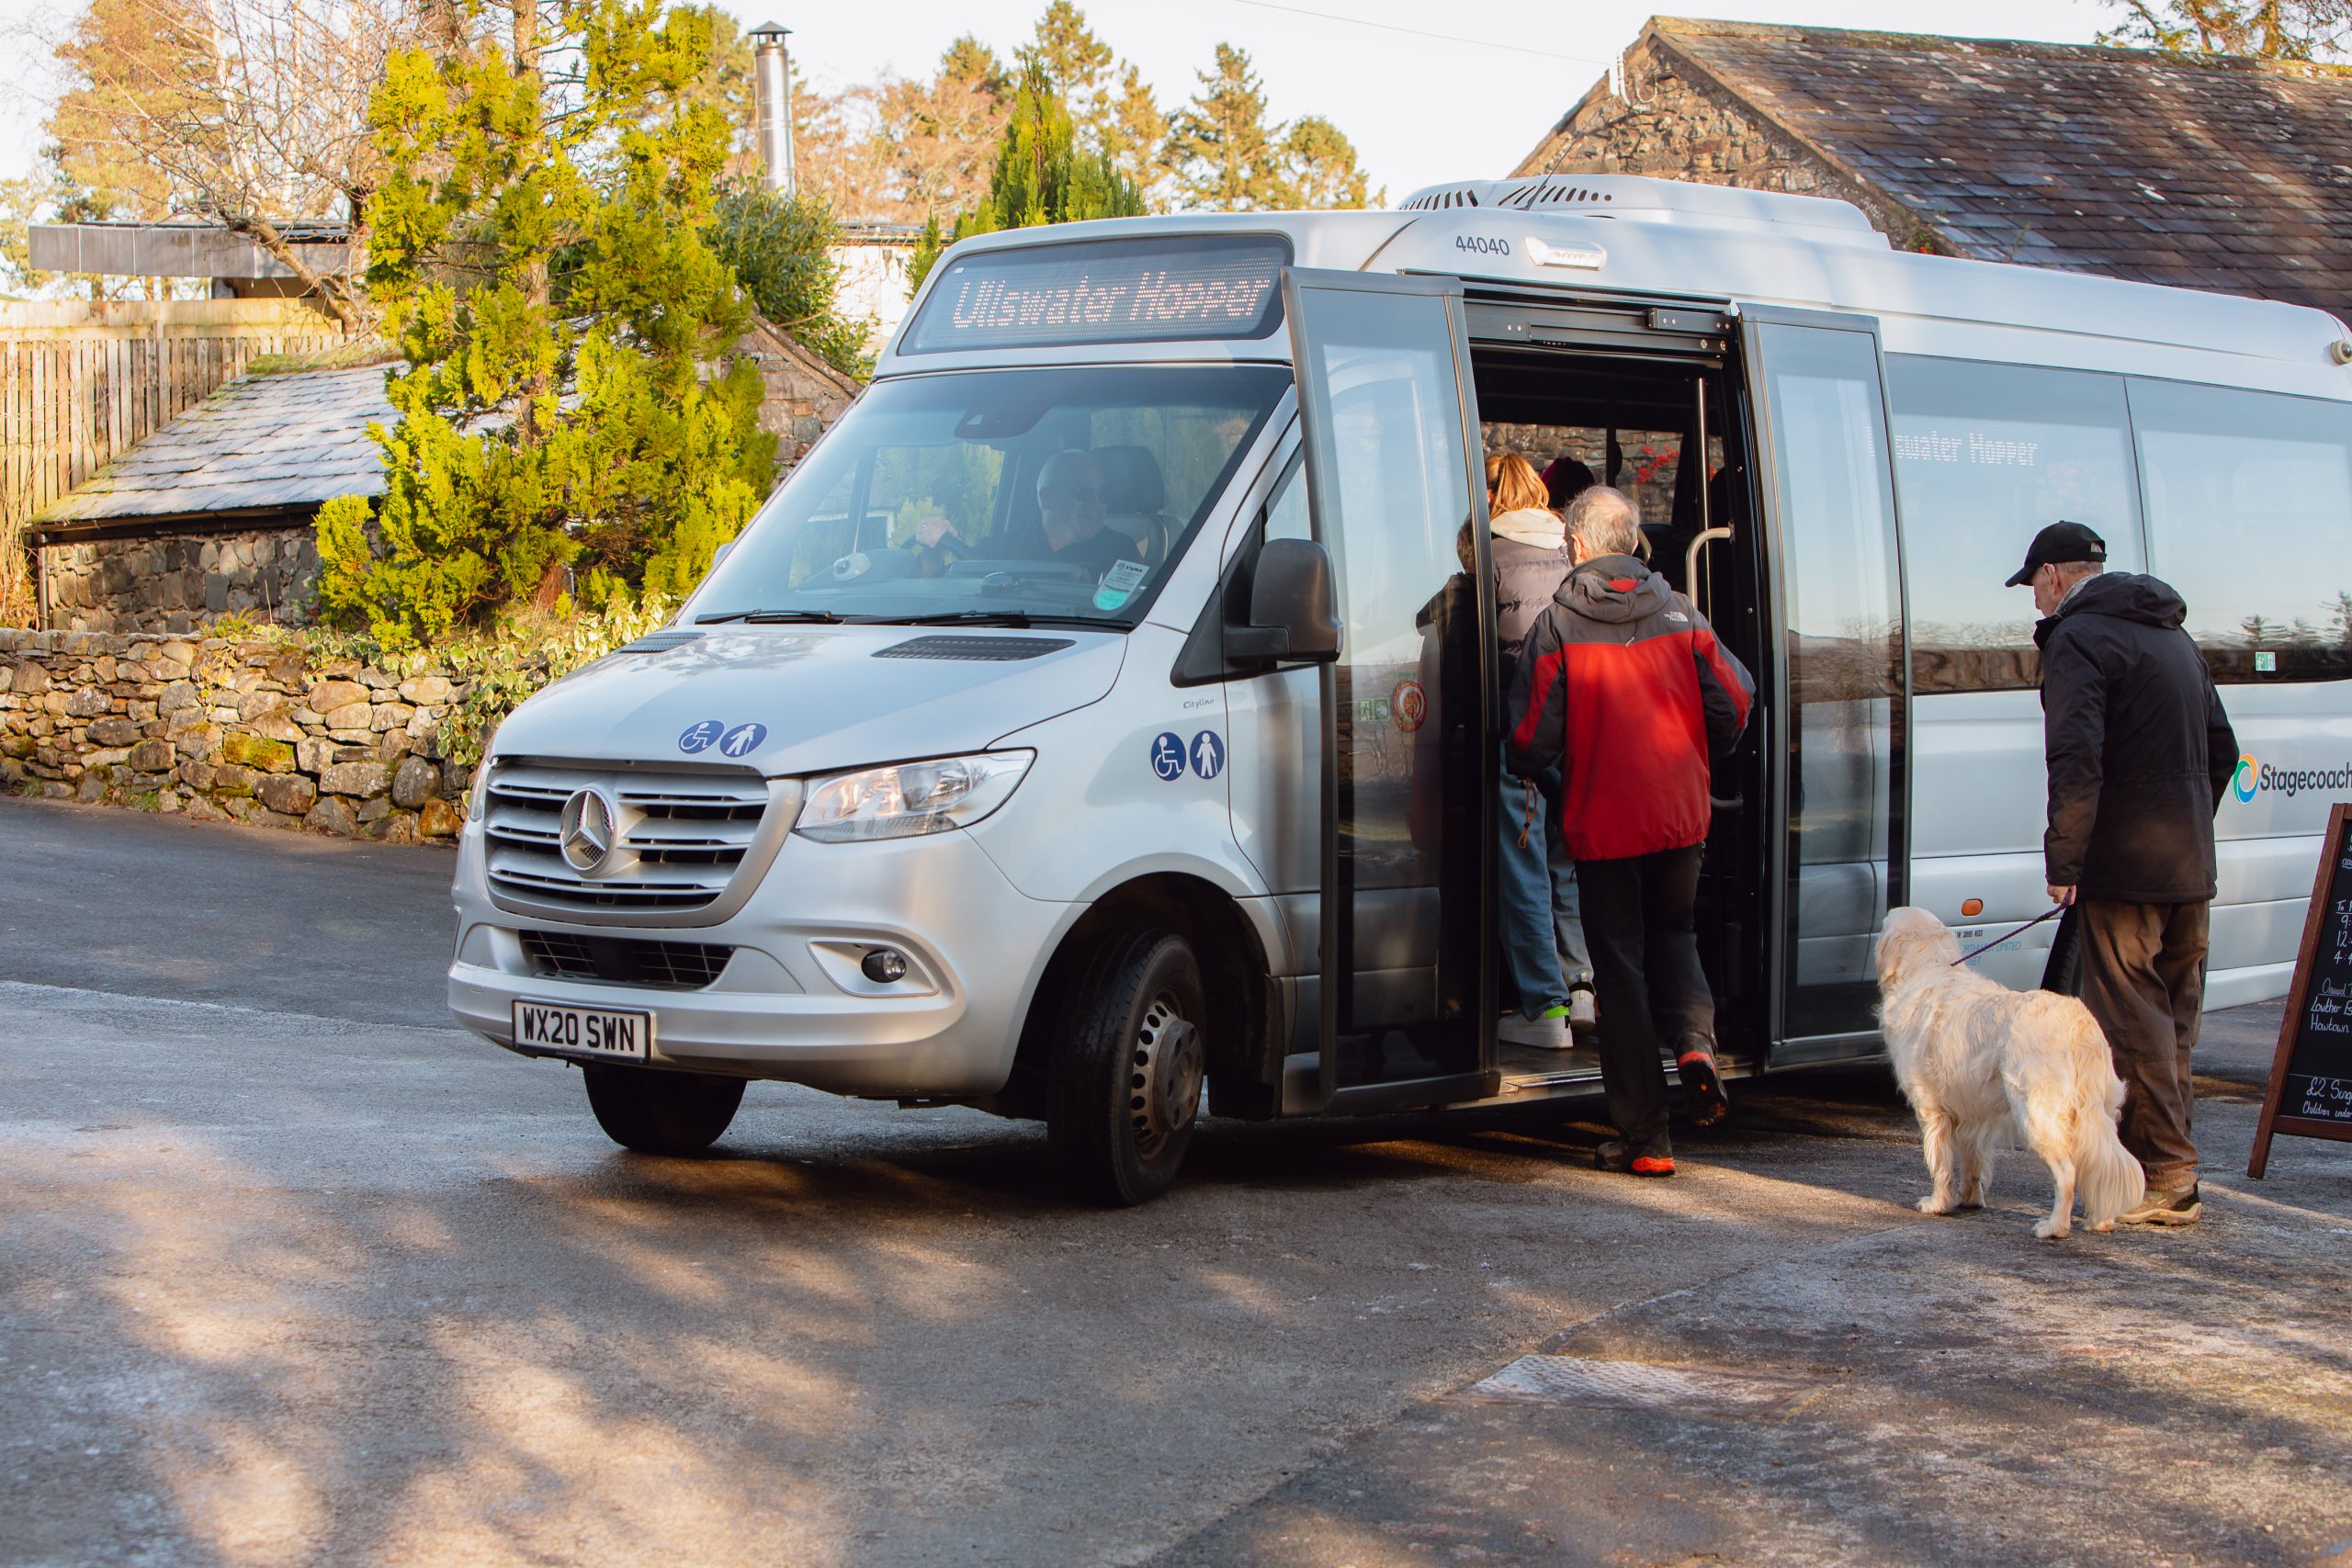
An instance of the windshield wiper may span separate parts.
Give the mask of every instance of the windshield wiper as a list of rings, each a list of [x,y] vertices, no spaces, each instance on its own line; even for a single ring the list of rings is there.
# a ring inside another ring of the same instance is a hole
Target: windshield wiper
[[[843,617],[833,612],[823,610],[754,609],[702,615],[695,617],[695,624],[704,625],[738,621],[753,624],[819,623],[823,624],[842,624]]]
[[[916,626],[962,624],[983,625],[1022,628],[1036,626],[1071,625],[1127,629],[1126,623],[1113,618],[1043,612],[972,609],[909,615],[874,617],[872,624]]]

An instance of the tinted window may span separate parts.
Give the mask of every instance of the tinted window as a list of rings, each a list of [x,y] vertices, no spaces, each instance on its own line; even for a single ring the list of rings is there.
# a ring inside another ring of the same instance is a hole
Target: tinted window
[[[1915,694],[2031,688],[2039,685],[2039,656],[2030,637],[2037,618],[2030,589],[2004,587],[2038,529],[2061,518],[2086,524],[2108,541],[2112,570],[2142,570],[2124,389],[2120,377],[1909,356],[1888,357],[1912,630],[1912,682]]]
[[[2249,682],[2338,678],[2352,672],[2352,404],[2134,378],[2131,385],[2154,573],[2172,584],[2188,604],[2188,629],[2202,648],[2218,681]]]

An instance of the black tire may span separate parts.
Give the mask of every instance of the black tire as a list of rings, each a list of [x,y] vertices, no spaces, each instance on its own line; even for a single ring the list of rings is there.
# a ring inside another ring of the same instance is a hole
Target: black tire
[[[1199,963],[1183,938],[1151,930],[1109,937],[1084,964],[1048,1074],[1046,1112],[1050,1146],[1066,1184],[1085,1201],[1132,1206],[1157,1197],[1170,1186],[1180,1168],[1194,1129],[1205,1071],[1205,1003]]]
[[[741,1102],[746,1080],[730,1077],[583,1063],[582,1067],[589,1101],[599,1125],[616,1144],[637,1152],[667,1156],[701,1153],[724,1134]]]

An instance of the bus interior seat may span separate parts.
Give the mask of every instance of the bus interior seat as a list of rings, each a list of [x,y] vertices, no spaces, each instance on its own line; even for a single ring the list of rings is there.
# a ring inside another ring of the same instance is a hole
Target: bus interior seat
[[[1166,501],[1164,477],[1154,455],[1148,447],[1137,445],[1119,445],[1099,447],[1092,452],[1104,475],[1105,525],[1136,541],[1142,559],[1156,565],[1164,560],[1174,525],[1164,511]]]

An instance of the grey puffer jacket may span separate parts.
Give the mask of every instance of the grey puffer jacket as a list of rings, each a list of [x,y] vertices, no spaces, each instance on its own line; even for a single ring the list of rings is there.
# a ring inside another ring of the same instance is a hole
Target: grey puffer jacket
[[[1537,509],[1524,509],[1498,517],[1490,542],[1497,615],[1497,637],[1504,680],[1515,670],[1529,629],[1545,612],[1572,568],[1564,536],[1559,547],[1548,549],[1505,536],[1504,527],[1517,522],[1519,533],[1542,531],[1546,522],[1555,532],[1562,527],[1555,513]]]

